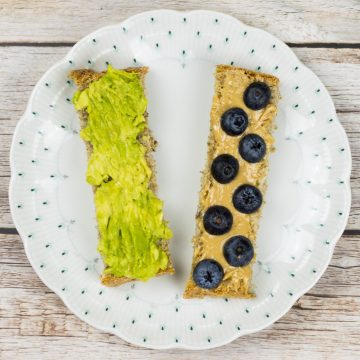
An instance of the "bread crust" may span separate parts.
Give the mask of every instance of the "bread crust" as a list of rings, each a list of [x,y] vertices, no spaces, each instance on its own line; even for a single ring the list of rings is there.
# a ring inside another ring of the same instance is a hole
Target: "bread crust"
[[[152,175],[149,183],[149,187],[152,191],[156,192],[157,187],[156,182],[156,174],[155,163],[152,154],[156,147],[156,141],[153,137],[149,128],[147,128],[139,135],[139,141],[145,146],[146,150],[145,158],[152,171]],[[70,72],[69,77],[77,86],[79,90],[84,90],[93,82],[99,80],[107,71],[98,72],[88,69],[78,69]],[[106,286],[113,287],[137,280],[132,278],[124,277],[120,277],[110,274],[103,274],[100,277],[101,283]],[[169,258],[168,266],[165,270],[161,270],[155,275],[157,276],[175,273],[169,252],[168,241],[164,240],[160,240],[159,244]],[[145,85],[145,77],[148,71],[148,67],[130,67],[122,70],[133,73],[136,73],[139,77],[143,86]],[[86,110],[78,111],[81,129],[86,127],[88,119],[88,115]],[[90,158],[93,149],[90,143],[85,141],[86,148],[88,159]],[[97,186],[92,186],[92,190],[95,195]],[[144,115],[146,122],[148,118],[148,113],[146,111]],[[99,232],[97,237],[100,237]],[[106,263],[104,263],[105,267],[106,269]]]

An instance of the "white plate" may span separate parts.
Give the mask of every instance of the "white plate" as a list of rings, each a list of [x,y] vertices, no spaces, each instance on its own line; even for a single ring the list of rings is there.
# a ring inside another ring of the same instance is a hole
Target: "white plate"
[[[139,14],[119,24],[98,30],[78,42],[65,58],[51,68],[36,85],[25,113],[17,127],[11,149],[12,178],[10,188],[10,199],[13,218],[23,240],[27,255],[34,269],[45,284],[59,295],[72,312],[92,326],[113,333],[134,344],[154,348],[174,348],[205,349],[225,344],[238,337],[265,328],[287,312],[297,299],[314,285],[328,265],[335,245],[346,224],[350,206],[349,180],[351,159],[347,137],[337,118],[330,96],[318,78],[302,64],[284,43],[266,32],[245,25],[230,16],[208,11],[196,11],[188,13],[161,10]],[[150,125],[159,144],[156,154],[160,198],[165,200],[165,214],[174,232],[171,248],[178,275],[152,279],[147,283],[138,282],[115,288],[104,288],[98,278],[103,266],[96,250],[97,238],[91,189],[85,182],[86,158],[85,147],[78,135],[79,123],[71,101],[75,86],[66,78],[69,70],[83,67],[104,70],[108,61],[115,67],[146,65],[150,67],[146,88],[149,101]],[[254,281],[257,297],[252,300],[221,299],[183,300],[181,294],[189,272],[192,254],[191,241],[195,226],[194,219],[197,204],[201,170],[205,160],[210,108],[212,99],[214,66],[221,63],[237,65],[274,74],[280,78],[282,97],[275,136],[277,150],[271,158],[269,184],[257,245],[258,260],[254,267]]]

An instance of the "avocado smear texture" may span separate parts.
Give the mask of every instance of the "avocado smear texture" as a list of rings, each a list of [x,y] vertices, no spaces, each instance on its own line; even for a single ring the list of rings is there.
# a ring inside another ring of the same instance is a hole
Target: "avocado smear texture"
[[[86,178],[88,183],[96,187],[94,198],[100,239],[98,249],[106,266],[104,273],[134,279],[147,280],[168,267],[169,258],[159,244],[160,240],[168,240],[173,235],[163,218],[163,204],[149,187],[152,171],[146,160],[147,148],[138,141],[147,126],[144,114],[148,105],[141,82],[137,74],[115,69],[109,66],[106,73],[98,80],[91,83],[88,88],[75,93],[73,100],[76,110],[86,110],[88,117],[87,125],[81,132],[81,137],[92,145],[92,152],[88,162]]]

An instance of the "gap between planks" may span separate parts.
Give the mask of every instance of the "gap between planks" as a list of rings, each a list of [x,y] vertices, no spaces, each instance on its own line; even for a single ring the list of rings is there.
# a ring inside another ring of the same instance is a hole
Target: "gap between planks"
[[[360,43],[344,43],[328,42],[324,43],[320,42],[312,42],[306,43],[297,42],[299,43],[291,42],[285,42],[285,44],[291,48],[321,48],[344,49],[360,49]],[[0,42],[0,47],[70,47],[74,46],[77,42]]]

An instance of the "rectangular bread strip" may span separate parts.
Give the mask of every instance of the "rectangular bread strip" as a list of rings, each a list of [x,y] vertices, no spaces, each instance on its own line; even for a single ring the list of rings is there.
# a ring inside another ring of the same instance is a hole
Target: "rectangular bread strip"
[[[149,189],[156,193],[156,178],[155,163],[152,154],[156,147],[156,143],[148,127],[146,128],[139,138],[139,141],[146,147],[146,161],[152,171],[151,178],[149,184]],[[87,69],[80,69],[71,71],[68,78],[72,79],[77,86],[79,90],[84,90],[93,82],[98,80],[107,72],[97,72]],[[100,278],[102,283],[103,284],[110,287],[118,286],[131,281],[136,280],[125,276],[120,277],[110,274],[102,274]],[[168,245],[168,241],[164,241],[160,240],[159,246],[160,245],[167,255],[169,260],[167,268],[165,270],[161,270],[155,275],[157,276],[174,273],[174,268],[170,256]],[[125,68],[124,71],[135,73],[139,76],[143,87],[144,87],[145,76],[148,70],[147,67]],[[78,112],[79,114],[81,130],[85,128],[87,124],[88,115],[86,111],[83,110]],[[90,158],[92,151],[92,147],[90,143],[85,141],[88,159]],[[95,196],[97,186],[92,186],[92,189]],[[145,111],[144,115],[146,122],[148,114]],[[97,234],[100,240],[100,233]],[[105,269],[107,266],[105,262]]]
[[[223,245],[230,238],[237,235],[246,236],[252,243],[254,248],[262,206],[255,212],[251,214],[241,213],[235,209],[232,200],[233,193],[240,185],[247,184],[255,186],[259,189],[264,197],[267,185],[266,180],[269,162],[269,155],[273,148],[274,140],[272,134],[279,96],[278,84],[279,80],[274,76],[232,66],[218,65],[215,74],[215,92],[211,111],[210,128],[206,166],[203,172],[198,209],[196,216],[196,232],[193,238],[193,259],[191,273],[184,292],[184,298],[200,298],[205,296],[250,298],[255,296],[252,286],[252,266],[255,260],[255,256],[249,264],[243,267],[234,267],[229,265],[223,255]],[[222,267],[224,271],[224,276],[218,287],[211,289],[200,288],[193,280],[193,271],[198,262],[205,259],[211,259],[217,261]],[[231,229],[223,235],[211,235],[204,229],[203,218],[205,211],[212,205],[223,206],[230,210],[233,217],[233,223]],[[220,154],[230,154],[239,161],[239,170],[237,175],[230,183],[221,184],[214,179],[211,173],[211,166],[214,159]],[[252,133],[259,134],[265,141],[267,150],[263,159],[257,163],[249,163],[242,158],[239,153],[239,142],[243,136]],[[248,126],[243,134],[236,136],[229,136],[222,130],[220,122],[221,116],[225,111],[235,107],[243,109],[248,116]],[[264,82],[271,88],[271,96],[269,104],[264,108],[256,111],[248,108],[244,103],[243,96],[246,89],[252,82]]]

